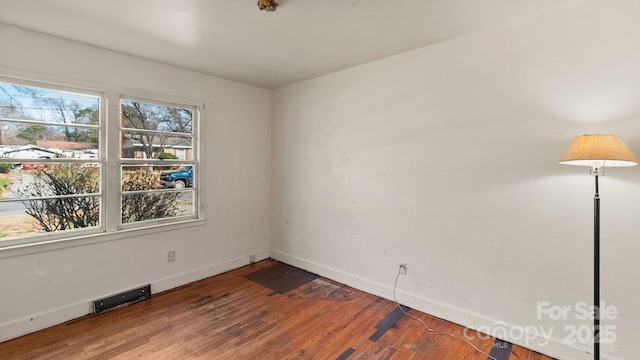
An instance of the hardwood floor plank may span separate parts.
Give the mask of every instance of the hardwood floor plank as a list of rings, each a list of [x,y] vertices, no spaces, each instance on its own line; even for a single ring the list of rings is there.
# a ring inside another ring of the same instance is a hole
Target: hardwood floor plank
[[[79,359],[84,360],[173,359],[177,360],[312,359],[324,360],[387,359],[401,360],[436,359],[440,360],[475,359],[486,360],[486,356],[459,339],[444,335],[432,336],[423,325],[406,315],[400,316],[394,303],[272,260],[267,260],[156,295],[149,300],[97,315],[87,316],[0,344],[0,360],[27,360]],[[462,336],[464,328],[415,310],[409,310],[410,314],[423,320],[433,329]],[[549,360],[549,358],[514,345],[509,359]],[[488,354],[492,349],[494,338],[476,337],[470,341]]]

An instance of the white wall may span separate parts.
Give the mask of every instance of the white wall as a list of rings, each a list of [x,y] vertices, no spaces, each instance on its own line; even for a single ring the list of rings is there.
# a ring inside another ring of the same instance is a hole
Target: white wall
[[[407,262],[409,275],[399,278],[399,298],[404,304],[453,321],[475,327],[490,326],[509,340],[563,359],[588,359],[588,344],[568,344],[566,326],[583,326],[588,331],[591,321],[578,321],[573,312],[566,321],[537,320],[537,301],[573,306],[579,301],[592,301],[592,215],[593,181],[584,168],[558,165],[558,159],[574,135],[594,132],[617,133],[640,155],[640,2],[629,0],[596,0],[566,9],[417,50],[275,90],[272,101],[272,256],[372,293],[389,298],[399,262]],[[635,338],[640,320],[640,287],[637,283],[640,223],[640,169],[609,169],[601,184],[602,208],[602,299],[618,308],[620,318],[603,324],[616,326],[617,342],[602,347],[611,358],[640,359],[640,345]],[[531,326],[552,332],[548,345],[541,336],[526,342],[518,329]]]
[[[111,240],[90,245],[54,250],[52,246],[41,247],[39,252],[31,254],[26,251],[0,251],[0,341],[89,313],[91,301],[148,283],[152,283],[152,291],[156,292],[247,264],[251,253],[261,258],[269,257],[270,219],[270,92],[265,90],[39,34],[0,24],[0,74],[106,90],[148,92],[193,99],[205,103],[201,148],[204,173],[203,184],[206,221],[196,227],[170,230],[162,229],[154,233],[134,232],[125,237],[103,236],[101,240]],[[176,250],[176,261],[168,264],[166,258],[168,250]]]

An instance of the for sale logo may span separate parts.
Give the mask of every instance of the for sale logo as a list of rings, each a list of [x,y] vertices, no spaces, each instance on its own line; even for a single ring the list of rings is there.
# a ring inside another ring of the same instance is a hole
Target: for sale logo
[[[601,319],[599,320],[608,322],[616,320],[618,316],[618,311],[616,307],[602,302],[600,307],[590,305],[586,302],[577,302],[574,306],[566,305],[553,305],[549,302],[537,302],[537,319],[542,320],[546,318],[556,321],[574,319],[581,321],[589,320],[593,321],[597,315]],[[563,327],[567,335],[562,339],[566,343],[577,344],[575,343],[586,344],[593,342],[593,325],[567,325]],[[599,343],[611,344],[616,341],[616,326],[612,324],[603,325],[599,324]]]
[[[610,323],[616,320],[618,316],[618,311],[616,307],[603,302],[599,308],[590,305],[586,302],[578,302],[573,305],[554,305],[547,301],[537,302],[536,309],[536,320],[568,321],[574,319],[578,321],[594,320],[594,317],[599,315],[600,320],[608,324],[599,326],[599,343],[611,344],[616,341],[616,326]],[[465,329],[464,334],[465,339],[470,340],[477,338],[484,339],[491,337],[523,342],[528,345],[534,342],[541,346],[546,345],[550,339],[558,336],[553,334],[557,331],[556,326],[534,326],[530,325],[524,326],[510,325],[503,321],[497,321],[491,326],[481,326],[473,330]],[[564,343],[591,345],[594,339],[592,324],[583,324],[579,325],[572,324],[563,326],[565,336],[561,336]],[[479,335],[476,331],[483,333]]]

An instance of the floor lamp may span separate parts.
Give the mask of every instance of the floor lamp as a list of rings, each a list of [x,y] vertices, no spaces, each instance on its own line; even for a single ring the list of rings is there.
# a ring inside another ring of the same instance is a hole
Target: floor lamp
[[[594,134],[576,136],[569,145],[559,162],[563,164],[585,166],[590,167],[590,172],[595,178],[594,213],[594,313],[594,327],[593,331],[594,347],[594,359],[599,360],[600,354],[600,286],[599,282],[600,264],[600,201],[598,185],[598,176],[604,176],[604,167],[624,167],[637,165],[638,161],[636,156],[624,143],[620,138],[614,135]]]

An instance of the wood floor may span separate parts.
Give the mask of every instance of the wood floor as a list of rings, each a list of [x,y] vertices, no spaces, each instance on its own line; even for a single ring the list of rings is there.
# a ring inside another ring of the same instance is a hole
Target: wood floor
[[[154,296],[149,300],[97,315],[87,316],[0,344],[0,359],[119,359],[329,359],[344,360],[367,359],[488,359],[487,355],[480,353],[464,342],[449,336],[433,336],[418,322],[400,312],[394,303],[271,260],[267,260]],[[474,345],[500,360],[546,360],[550,358],[517,346],[486,339],[475,338]],[[449,322],[409,309],[410,314],[420,318],[432,328],[461,336],[464,329]]]

